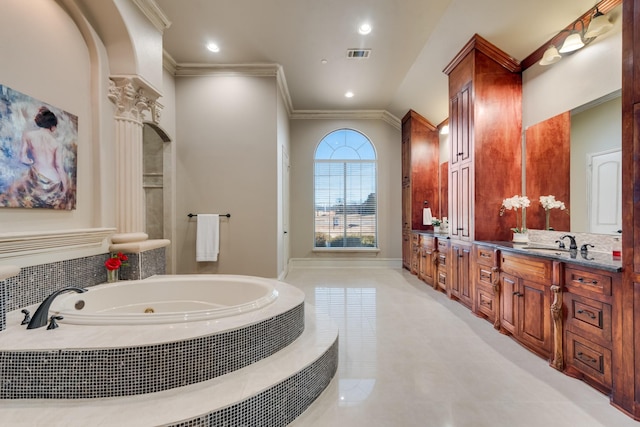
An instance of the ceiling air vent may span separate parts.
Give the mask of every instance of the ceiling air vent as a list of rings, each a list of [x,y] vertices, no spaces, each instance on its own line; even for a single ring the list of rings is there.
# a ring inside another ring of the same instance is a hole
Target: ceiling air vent
[[[371,53],[371,49],[348,49],[347,52],[347,58],[354,59],[364,59],[369,57]]]

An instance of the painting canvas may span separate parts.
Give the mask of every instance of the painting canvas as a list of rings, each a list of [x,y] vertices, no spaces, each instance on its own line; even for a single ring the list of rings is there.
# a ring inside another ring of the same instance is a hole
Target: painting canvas
[[[77,116],[0,84],[0,207],[61,209],[66,210],[76,209],[77,146],[78,124]]]

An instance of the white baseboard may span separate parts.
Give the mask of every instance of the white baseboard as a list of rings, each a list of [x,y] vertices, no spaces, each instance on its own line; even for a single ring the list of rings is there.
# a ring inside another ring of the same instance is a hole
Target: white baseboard
[[[320,268],[402,268],[402,259],[391,258],[387,259],[355,258],[348,257],[346,258],[291,258],[289,261],[289,269],[317,267]]]

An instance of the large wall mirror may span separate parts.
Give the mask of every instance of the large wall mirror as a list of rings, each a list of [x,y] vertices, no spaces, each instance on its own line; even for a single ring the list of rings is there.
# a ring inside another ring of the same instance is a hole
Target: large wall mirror
[[[610,31],[596,39],[582,49],[563,57],[559,62],[544,66],[537,63],[523,71],[523,163],[523,191],[532,201],[526,213],[526,226],[530,229],[547,229],[546,213],[538,197],[552,195],[567,206],[566,210],[550,209],[548,226],[553,230],[580,233],[615,234],[621,229],[621,170],[620,163],[622,123],[621,113],[622,37],[621,31],[622,7],[618,4],[607,14],[614,27]]]
[[[616,234],[621,228],[621,91],[615,91],[567,112],[562,113],[527,128],[525,135],[526,168],[525,173],[526,191],[533,203],[527,212],[527,227],[531,229],[545,229],[549,227],[553,230],[605,234]],[[553,195],[557,201],[563,202],[567,209],[553,208],[547,213],[539,202],[539,196]]]

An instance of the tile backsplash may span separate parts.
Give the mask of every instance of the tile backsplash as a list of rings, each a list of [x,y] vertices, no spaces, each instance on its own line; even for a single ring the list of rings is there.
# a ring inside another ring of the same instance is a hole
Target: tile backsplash
[[[41,302],[54,291],[68,286],[89,287],[106,282],[106,270],[103,264],[111,254],[104,254],[79,258],[21,268],[19,275],[0,281],[0,332],[6,328],[6,313],[24,307]],[[120,280],[132,280],[143,279],[158,274],[165,274],[165,248],[159,248],[150,251],[128,254],[128,266],[121,267]]]
[[[572,233],[556,231],[538,230],[530,230],[528,231],[530,243],[538,243],[546,245],[557,245],[556,241],[562,236],[566,234],[574,236],[579,249],[584,244],[590,244],[594,246],[592,249],[590,246],[589,251],[597,252],[611,253],[615,237],[621,238],[621,235],[611,235],[584,233]],[[565,238],[565,245],[569,246],[569,240]]]

